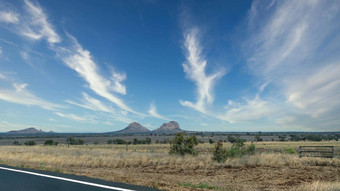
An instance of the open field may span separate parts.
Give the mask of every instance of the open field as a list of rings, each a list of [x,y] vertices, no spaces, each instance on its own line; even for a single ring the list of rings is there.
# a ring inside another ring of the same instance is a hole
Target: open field
[[[213,144],[198,144],[201,153],[197,157],[189,156],[182,157],[168,154],[169,145],[165,144],[147,145],[129,145],[127,152],[125,145],[88,145],[67,147],[67,145],[49,146],[0,146],[0,163],[10,165],[81,175],[109,180],[142,185],[167,190],[335,190],[340,189],[340,160],[339,156],[340,142],[336,141],[326,142],[267,142],[255,143],[257,150],[255,155],[231,158],[222,164],[211,161]],[[334,159],[312,158],[300,158],[295,154],[287,154],[283,151],[288,147],[297,150],[299,145],[326,145],[335,146],[337,155]],[[229,148],[232,144],[225,144]]]

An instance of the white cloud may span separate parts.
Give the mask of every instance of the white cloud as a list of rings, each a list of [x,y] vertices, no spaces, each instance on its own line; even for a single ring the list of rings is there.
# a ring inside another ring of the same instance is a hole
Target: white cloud
[[[189,30],[184,34],[185,39],[184,46],[186,49],[186,57],[187,61],[183,65],[184,70],[188,78],[194,82],[197,88],[197,102],[193,103],[188,101],[179,101],[183,106],[187,106],[195,109],[203,113],[207,113],[206,108],[206,104],[210,104],[214,101],[213,90],[215,84],[218,79],[225,75],[225,69],[220,69],[216,72],[209,75],[206,74],[206,70],[207,62],[202,55],[202,48],[200,44],[198,39],[199,31],[197,28],[193,28]]]
[[[65,101],[70,104],[71,104],[88,109],[95,111],[100,111],[105,112],[114,113],[114,109],[110,107],[107,106],[100,101],[92,97],[85,93],[81,94],[83,95],[82,103],[78,103],[68,100]]]
[[[21,50],[20,55],[23,59],[27,61],[28,59],[29,61],[29,57],[28,52],[24,51],[22,51]]]
[[[84,121],[89,120],[85,117],[83,117],[73,114],[66,114],[58,112],[55,112],[55,114],[61,117],[66,118],[73,120],[80,121]]]
[[[169,119],[163,116],[158,113],[157,112],[157,108],[155,104],[156,103],[151,103],[150,106],[150,108],[148,112],[151,116],[156,118],[170,121]]]
[[[0,57],[2,54],[2,47],[0,47]]]
[[[121,94],[126,95],[126,87],[122,84],[120,83],[126,79],[126,75],[125,73],[111,72],[113,73],[112,76],[113,83],[114,85],[112,86],[112,90],[116,92]]]
[[[290,79],[285,83],[293,83],[291,84],[285,84],[287,88],[286,95],[288,103],[291,103],[297,107],[313,117],[318,117],[323,114],[335,109],[339,109],[340,103],[340,76],[339,78],[340,70],[340,62],[329,64],[324,66],[319,70],[309,75],[302,75],[295,79]]]
[[[14,83],[12,84],[14,88],[15,89],[0,89],[0,99],[9,102],[15,103],[17,104],[37,106],[47,110],[56,110],[59,108],[63,108],[63,106],[61,105],[55,104],[45,100],[36,96],[32,93],[27,90],[27,84],[18,84]]]
[[[73,70],[88,83],[90,89],[94,91],[98,95],[107,99],[118,106],[121,109],[135,114],[142,115],[125,104],[115,93],[126,95],[126,88],[122,83],[126,78],[126,74],[113,71],[111,78],[107,78],[101,75],[99,67],[94,61],[89,51],[84,49],[73,36],[67,34],[70,40],[64,43],[71,43],[71,46],[62,45],[55,45],[62,40],[54,29],[53,25],[48,21],[48,17],[38,3],[33,3],[28,0],[24,0],[25,4],[25,10],[29,13],[25,15],[25,19],[13,28],[15,32],[20,34],[33,40],[46,39],[50,44],[49,48],[57,53],[57,54],[69,68]],[[20,55],[25,59],[27,58],[27,54],[23,53]]]
[[[5,79],[7,78],[2,74],[0,72],[0,79],[6,80]]]
[[[246,53],[249,57],[247,64],[259,81],[269,81],[279,90],[272,96],[283,98],[285,103],[285,107],[294,107],[287,112],[287,116],[295,115],[295,118],[289,117],[289,120],[279,120],[280,124],[293,121],[301,126],[308,126],[314,120],[322,121],[327,118],[329,126],[320,126],[314,128],[323,128],[334,127],[335,121],[339,118],[338,114],[340,110],[340,74],[340,56],[338,53],[340,49],[340,35],[338,32],[340,29],[339,17],[340,1],[275,1],[272,6],[263,6],[268,2],[260,1],[254,1],[249,16],[249,38],[246,44]],[[281,104],[282,100],[278,100]],[[300,124],[302,120],[304,124]]]
[[[0,11],[0,22],[11,23],[18,23],[19,21],[19,14],[16,13],[11,11]]]
[[[236,103],[230,100],[229,99],[228,104],[226,107],[227,111],[225,114],[221,115],[218,116],[219,119],[226,121],[230,123],[235,123],[246,122],[255,121],[262,118],[265,118],[272,115],[275,111],[274,107],[270,105],[270,103],[259,98],[259,96],[256,96],[253,100],[245,99],[245,103]]]
[[[34,4],[30,1],[29,0],[25,0],[25,7],[30,16],[30,20],[26,23],[23,23],[22,27],[20,29],[21,34],[31,39],[36,40],[43,38],[46,38],[49,43],[52,44],[60,42],[61,40],[60,36],[55,32],[52,26],[48,21],[48,19],[46,15],[38,4]]]
[[[114,103],[119,107],[124,110],[137,114],[137,112],[132,109],[125,104],[122,100],[111,92],[114,91],[120,93],[125,93],[125,88],[120,82],[125,79],[125,75],[120,74],[116,73],[113,74],[114,78],[113,82],[107,79],[99,74],[99,70],[90,53],[88,50],[84,50],[74,37],[69,36],[72,40],[72,45],[73,45],[72,49],[67,49],[61,48],[57,49],[57,53],[60,55],[61,59],[65,62],[67,66],[74,70],[89,84],[89,88],[95,92],[98,95],[105,98]]]

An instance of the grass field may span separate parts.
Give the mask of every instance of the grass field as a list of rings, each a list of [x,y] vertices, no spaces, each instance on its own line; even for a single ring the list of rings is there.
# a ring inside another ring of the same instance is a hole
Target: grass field
[[[225,163],[220,164],[212,161],[213,144],[198,144],[200,153],[197,157],[189,156],[182,157],[168,154],[169,145],[164,144],[150,145],[129,145],[127,152],[125,145],[89,145],[67,147],[67,145],[49,146],[0,146],[0,163],[8,165],[81,175],[109,180],[141,185],[167,190],[340,190],[340,159],[338,154],[340,147],[340,142],[267,142],[255,143],[257,150],[256,155],[248,155],[241,157],[228,159]],[[285,148],[292,148],[297,151],[299,145],[324,145],[335,146],[337,155],[334,159],[314,158],[299,158],[297,154],[285,154]],[[224,147],[230,147],[230,144],[225,144]]]

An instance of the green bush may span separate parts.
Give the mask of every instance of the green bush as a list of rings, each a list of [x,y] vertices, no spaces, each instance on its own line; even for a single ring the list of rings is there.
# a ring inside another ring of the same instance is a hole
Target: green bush
[[[44,143],[44,145],[52,146],[53,145],[58,145],[58,142],[51,140],[46,140]]]
[[[222,163],[220,162],[225,162],[228,157],[239,157],[248,154],[255,154],[255,144],[245,145],[243,140],[237,138],[230,149],[224,149],[222,148],[223,146],[222,142],[218,142],[215,146],[215,149],[213,153],[213,160]]]
[[[218,161],[216,162],[222,163],[226,161],[227,157],[227,150],[223,148],[223,143],[221,142],[219,142],[215,144],[215,148],[213,154],[213,161]]]
[[[84,143],[84,141],[80,139],[75,139],[71,137],[67,138],[67,144],[74,145],[83,145]]]
[[[288,154],[297,154],[295,150],[292,148],[288,147],[286,148],[285,149],[285,153]]]
[[[173,140],[170,141],[170,149],[169,154],[176,154],[183,155],[188,154],[197,155],[198,153],[198,151],[194,147],[198,145],[198,141],[195,135],[192,135],[186,138],[184,138],[184,133],[178,133]]]
[[[18,141],[14,141],[13,144],[14,145],[21,145]]]
[[[147,138],[144,140],[139,140],[136,138],[134,138],[132,144],[136,145],[139,144],[151,144],[152,142],[151,138]]]
[[[36,145],[36,142],[34,141],[28,141],[24,143],[26,146],[32,146]]]

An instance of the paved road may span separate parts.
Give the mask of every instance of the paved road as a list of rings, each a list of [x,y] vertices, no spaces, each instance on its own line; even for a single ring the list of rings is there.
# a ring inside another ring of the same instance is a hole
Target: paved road
[[[131,185],[120,183],[112,182],[80,176],[62,174],[28,169],[11,167],[2,165],[0,165],[0,191],[107,191],[111,190],[116,191],[159,191],[155,189],[139,186]]]

